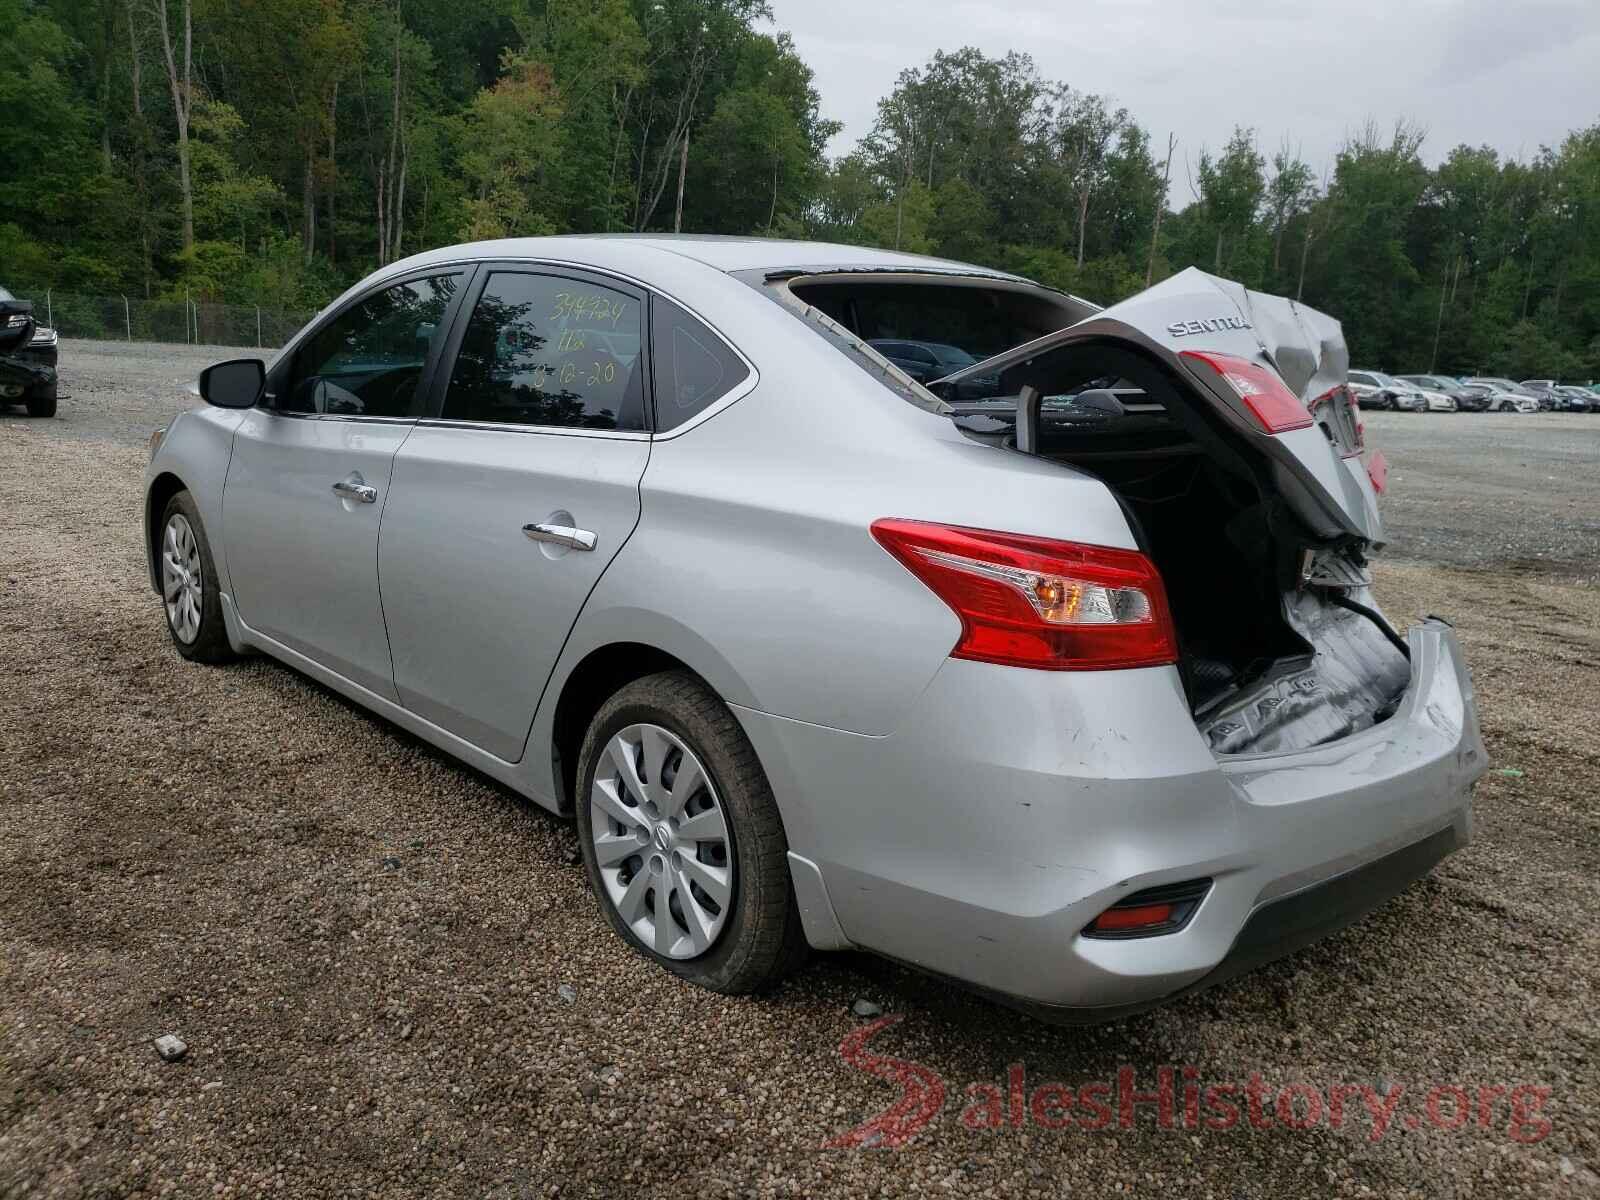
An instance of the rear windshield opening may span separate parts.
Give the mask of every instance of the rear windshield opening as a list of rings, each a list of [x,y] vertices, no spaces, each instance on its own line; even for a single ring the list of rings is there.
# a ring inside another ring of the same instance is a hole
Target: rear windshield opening
[[[856,281],[795,282],[790,292],[890,357],[947,368],[929,379],[950,373],[1079,320],[1082,314],[1064,307],[1065,297],[1056,298],[1041,289],[1022,292],[977,286],[904,282],[866,284]]]

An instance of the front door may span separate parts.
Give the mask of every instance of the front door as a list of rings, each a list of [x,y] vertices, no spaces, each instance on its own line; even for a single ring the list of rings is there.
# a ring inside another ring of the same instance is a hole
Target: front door
[[[224,490],[223,523],[233,602],[246,625],[391,701],[395,696],[377,577],[378,530],[390,487],[394,454],[414,428],[464,274],[444,272],[383,288],[355,301],[307,337],[292,357],[272,372],[262,404],[248,412],[236,432]]]
[[[421,421],[396,456],[377,560],[398,696],[406,708],[504,760],[519,760],[539,697],[579,611],[606,566],[632,532],[639,515],[639,483],[648,458],[643,295],[612,281],[510,267],[480,269],[479,295],[463,331],[437,419]]]

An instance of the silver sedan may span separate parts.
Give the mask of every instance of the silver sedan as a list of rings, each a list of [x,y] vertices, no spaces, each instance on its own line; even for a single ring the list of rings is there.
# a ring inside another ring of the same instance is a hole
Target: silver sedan
[[[727,993],[769,986],[809,949],[867,948],[1055,1019],[1113,1019],[1285,953],[1383,902],[1468,838],[1471,787],[1485,768],[1471,685],[1450,626],[1434,618],[1397,633],[1376,608],[1367,562],[1384,540],[1377,504],[1383,459],[1365,450],[1336,321],[1191,269],[1111,309],[988,269],[869,249],[763,240],[644,237],[514,239],[435,250],[384,268],[336,300],[272,359],[223,362],[201,374],[202,405],[153,438],[144,522],[151,577],[179,655],[211,664],[256,651],[278,659],[577,823],[594,896],[618,937],[668,971]],[[887,341],[958,347],[966,364],[942,379],[914,380],[873,346]]]

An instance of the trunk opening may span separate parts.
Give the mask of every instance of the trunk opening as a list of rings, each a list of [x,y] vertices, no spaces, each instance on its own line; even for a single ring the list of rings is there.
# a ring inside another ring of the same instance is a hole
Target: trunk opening
[[[1409,680],[1409,662],[1375,611],[1361,538],[1317,539],[1283,496],[1274,464],[1231,426],[1196,386],[1139,352],[1106,339],[1055,348],[996,375],[992,400],[954,401],[954,421],[969,437],[1009,449],[1018,446],[1016,398],[1028,386],[1041,392],[1033,453],[1096,476],[1115,493],[1144,552],[1161,572],[1179,637],[1182,675],[1197,724],[1218,754],[1282,752],[1333,741],[1369,727],[1393,714]]]

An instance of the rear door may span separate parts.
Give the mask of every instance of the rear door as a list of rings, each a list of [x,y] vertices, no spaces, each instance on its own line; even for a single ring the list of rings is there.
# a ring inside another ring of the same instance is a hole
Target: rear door
[[[1337,430],[1316,410],[1347,383],[1348,353],[1338,321],[1287,299],[1249,291],[1238,284],[1190,268],[1077,324],[1006,351],[935,382],[934,387],[954,389],[964,380],[1003,372],[1060,347],[1103,339],[1122,341],[1145,350],[1188,382],[1239,430],[1262,448],[1273,462],[1280,495],[1322,537],[1352,536],[1381,544],[1383,532],[1372,482],[1358,456],[1339,440]],[[1273,432],[1263,429],[1225,372],[1206,368],[1187,352],[1229,356],[1272,368],[1313,417],[1312,423]]]
[[[376,570],[380,519],[389,496],[393,455],[415,425],[465,274],[458,270],[429,273],[382,287],[357,298],[310,333],[270,375],[261,405],[246,412],[235,433],[223,495],[224,541],[234,603],[245,624],[369,690],[395,699]]]
[[[540,695],[578,613],[600,575],[637,525],[640,481],[649,455],[646,296],[618,280],[507,263],[482,267],[435,391],[434,414],[419,422],[396,456],[378,558],[397,694],[408,709],[501,759],[519,760]]]

